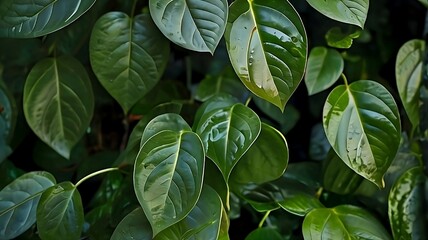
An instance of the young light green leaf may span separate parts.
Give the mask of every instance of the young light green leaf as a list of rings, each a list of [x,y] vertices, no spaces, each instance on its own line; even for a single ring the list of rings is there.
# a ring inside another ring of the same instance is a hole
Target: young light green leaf
[[[221,225],[222,216],[224,213],[221,199],[213,189],[205,185],[202,191],[199,199],[196,205],[184,219],[178,223],[164,230],[154,238],[155,240],[174,239],[192,239],[197,240],[218,239]]]
[[[131,19],[127,14],[120,12],[109,12],[101,17],[94,26],[90,41],[90,58],[92,67],[98,79],[106,90],[118,101],[125,113],[142,97],[154,87],[162,75],[168,61],[169,55],[169,43],[158,30],[152,20],[149,14],[140,14]]]
[[[89,77],[85,69],[80,62],[73,58],[64,56],[57,58],[47,58],[37,63],[30,72],[25,83],[24,90],[24,113],[29,125],[37,136],[62,156],[68,159],[71,150],[83,135],[88,127],[92,117],[94,106],[94,99],[91,85]]]
[[[151,16],[158,27],[166,37],[176,44],[184,48],[195,51],[204,52],[209,52],[213,54],[219,42],[223,35],[228,15],[228,0],[207,0],[203,1],[197,0],[178,0],[172,1],[154,0],[150,0],[149,4]]]
[[[424,196],[425,190],[424,186],[426,179],[422,167],[414,167],[405,172],[395,183],[390,192],[388,202],[388,213],[394,239],[423,239],[426,235],[426,221],[424,213]]]
[[[414,129],[418,127],[420,121],[419,104],[420,106],[419,92],[422,80],[423,64],[425,56],[425,41],[421,40],[410,40],[401,47],[397,55],[395,70],[397,86],[401,100],[402,100],[403,106]]]
[[[246,87],[256,95],[272,103],[278,107],[283,111],[286,104],[289,99],[298,86],[302,79],[306,64],[307,54],[307,39],[305,30],[302,22],[298,14],[290,3],[286,0],[277,1],[271,0],[238,0],[233,2],[230,8],[230,14],[226,28],[225,37],[228,51],[231,62],[237,74]]]
[[[164,130],[150,138],[146,142],[141,148],[136,160],[134,171],[134,189],[139,202],[143,209],[152,227],[154,237],[163,230],[183,219],[191,210],[195,205],[201,192],[205,158],[204,149],[201,140],[195,133],[187,131],[178,131]]]
[[[30,38],[42,36],[58,30],[72,23],[92,7],[96,0],[76,1],[62,0],[50,1],[43,0],[36,3],[32,0],[24,0],[20,1],[8,0],[3,0],[0,6],[0,37],[26,38]]]
[[[341,22],[355,25],[363,28],[366,20],[369,7],[369,0],[329,0],[325,1],[315,0],[306,0],[311,6],[324,15],[330,18]]]
[[[282,133],[270,126],[262,122],[260,135],[254,143],[242,157],[241,159],[234,168],[231,175],[231,180],[237,183],[254,183],[258,184],[275,180],[282,176],[288,164],[288,145]]]
[[[217,165],[227,183],[231,172],[238,161],[256,140],[261,130],[261,123],[259,117],[249,108],[241,104],[236,104],[229,107],[222,108],[207,112],[202,116],[200,121],[196,128],[196,131],[201,138],[207,155]]]
[[[143,240],[144,239],[152,239],[152,231],[149,223],[144,213],[143,209],[139,207],[130,213],[119,223],[110,239],[111,240],[130,240],[139,239]]]
[[[316,47],[311,50],[309,55],[307,68],[305,78],[305,83],[308,90],[308,95],[313,95],[320,92],[325,90],[333,85],[338,79],[343,71],[344,65],[344,61],[342,57],[338,51],[333,49],[329,49],[324,47]]]
[[[0,191],[0,239],[11,239],[20,235],[32,226],[36,221],[36,208],[43,191],[52,186],[56,183],[55,179],[50,173],[44,172],[31,172],[23,175],[16,179]]]
[[[42,239],[50,240],[59,239],[70,240],[79,239],[83,228],[84,219],[84,215],[81,197],[75,185],[70,182],[63,182],[46,189],[43,193],[37,207],[37,227],[39,234]]]
[[[330,239],[360,239],[387,240],[391,239],[389,234],[378,220],[367,211],[359,207],[348,205],[341,205],[334,208],[319,208],[312,211],[305,217],[302,228],[304,238],[313,240]]]
[[[398,108],[391,94],[381,85],[373,81],[361,80],[348,85],[342,85],[337,87],[330,93],[324,106],[323,115],[323,123],[327,138],[335,151],[338,155],[349,167],[362,176],[371,181],[380,187],[384,187],[384,182],[383,177],[394,158],[397,152],[400,143],[401,135],[401,126]]]

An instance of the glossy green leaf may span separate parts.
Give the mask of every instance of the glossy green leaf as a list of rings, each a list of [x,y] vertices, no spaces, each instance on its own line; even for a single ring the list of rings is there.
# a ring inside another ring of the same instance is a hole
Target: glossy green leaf
[[[163,230],[183,219],[195,205],[199,197],[202,187],[202,181],[204,170],[204,164],[205,156],[203,146],[199,137],[194,132],[164,130],[150,138],[141,148],[136,160],[134,172],[134,188],[138,199],[152,227],[154,237]]]
[[[348,205],[341,205],[334,208],[323,208],[315,209],[312,211],[305,217],[302,228],[304,239],[318,240],[325,239],[359,239],[386,240],[391,239],[389,234],[378,220],[367,211],[359,207]]]
[[[416,167],[408,170],[396,181],[390,192],[388,202],[388,213],[390,222],[393,232],[394,239],[423,239],[426,235],[426,221],[424,213],[425,206],[424,201],[424,195],[425,189],[424,185],[427,178],[424,174],[422,167]]]
[[[162,35],[156,27],[149,14],[140,14],[131,19],[127,14],[120,12],[109,12],[101,17],[96,23],[93,29],[90,41],[90,58],[92,68],[98,79],[106,90],[119,102],[125,113],[142,97],[154,87],[162,75],[168,61],[169,55],[169,42]]]
[[[226,28],[225,37],[228,51],[231,62],[237,74],[246,87],[256,95],[272,103],[278,107],[283,111],[286,104],[289,99],[298,86],[302,79],[306,64],[307,52],[307,39],[305,30],[302,22],[298,14],[290,3],[286,0],[277,1],[275,0],[238,0],[233,2],[230,8],[230,14]]]
[[[238,161],[256,140],[261,130],[261,123],[256,113],[249,108],[241,104],[236,104],[232,106],[218,109],[205,113],[197,126],[196,131],[201,138],[207,155],[217,165],[227,183],[231,172]]]
[[[215,190],[220,197],[223,203],[224,208],[228,211],[232,210],[231,209],[230,202],[231,195],[229,187],[229,184],[226,183],[219,169],[215,164],[213,161],[206,161],[205,164],[205,170],[203,183],[209,186]]]
[[[0,6],[0,37],[29,38],[37,37],[45,35],[60,29],[70,24],[77,19],[89,9],[94,4],[96,0],[77,1],[61,0],[51,1],[53,0],[43,0],[35,2],[31,0],[13,1],[15,0],[4,0]]]
[[[273,240],[281,240],[283,239],[278,231],[272,228],[257,228],[257,229],[252,231],[245,239],[246,240],[268,240],[266,239]]]
[[[213,54],[224,32],[228,13],[228,4],[227,0],[207,0],[203,1],[195,0],[178,0],[174,1],[156,0],[150,0],[149,4],[151,16],[158,27],[166,37],[176,44],[184,48],[195,51],[204,52],[209,52]]]
[[[139,207],[130,213],[119,223],[110,239],[111,240],[127,240],[142,239],[140,240],[148,239],[152,239],[152,231],[149,223],[145,215],[143,210]]]
[[[88,127],[92,117],[94,106],[94,99],[90,80],[84,67],[76,59],[69,57],[60,57],[58,58],[47,58],[37,63],[32,69],[27,78],[24,89],[24,113],[29,125],[37,136],[62,156],[68,159],[71,150],[83,135]]]
[[[46,172],[31,172],[23,175],[16,179],[0,191],[0,239],[11,239],[20,235],[32,226],[36,221],[36,209],[43,191],[52,186],[56,183],[54,177],[50,174]]]
[[[314,0],[306,0],[311,6],[324,15],[330,18],[341,22],[355,25],[363,28],[366,20],[369,7],[369,0],[330,0],[326,1]]]
[[[37,209],[37,227],[40,237],[47,240],[52,239],[59,239],[70,240],[79,239],[83,228],[84,219],[84,215],[81,197],[75,185],[70,182],[62,182],[51,187],[44,191],[40,199]]]
[[[410,40],[401,47],[397,55],[395,70],[397,86],[402,103],[408,117],[414,128],[419,127],[420,117],[419,109],[420,105],[419,92],[422,80],[423,68],[423,63],[425,56],[425,41],[421,40]]]
[[[333,49],[329,49],[324,47],[316,47],[311,50],[309,55],[306,73],[305,78],[305,83],[308,90],[308,94],[313,95],[320,92],[325,90],[332,86],[339,78],[343,71],[344,65],[344,61],[342,57],[338,51]]]
[[[231,176],[231,180],[238,183],[250,183],[252,182],[258,184],[274,180],[282,176],[288,164],[288,146],[284,136],[276,129],[262,122],[260,135],[254,143],[242,157],[233,170]]]
[[[372,81],[363,80],[347,85],[342,85],[335,88],[328,97],[324,107],[323,116],[323,123],[327,138],[335,151],[338,155],[349,167],[362,176],[371,181],[380,187],[384,187],[384,183],[383,176],[393,160],[397,152],[400,143],[401,133],[400,118],[397,106],[391,94],[380,84]]]
[[[337,27],[333,27],[326,33],[325,38],[328,46],[341,49],[347,49],[351,47],[353,43],[354,39],[358,38],[360,36],[361,30],[356,27],[351,27],[346,30],[348,31],[343,31],[341,28]]]
[[[184,219],[178,223],[170,227],[158,234],[154,240],[175,239],[188,239],[197,240],[218,239],[219,235],[222,217],[224,213],[221,199],[213,189],[208,186],[204,186],[199,199],[196,205]]]
[[[194,119],[193,130],[195,131],[196,128],[200,123],[202,117],[210,112],[219,110],[225,108],[229,107],[239,102],[238,100],[231,95],[223,93],[222,93],[215,95],[210,98],[199,107]]]

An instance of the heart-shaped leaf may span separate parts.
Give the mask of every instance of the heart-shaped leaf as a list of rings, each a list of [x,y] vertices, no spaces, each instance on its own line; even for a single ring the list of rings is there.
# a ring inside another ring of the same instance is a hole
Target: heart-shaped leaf
[[[394,239],[423,239],[426,235],[426,221],[424,213],[424,201],[425,185],[426,178],[423,171],[423,168],[419,167],[414,167],[405,172],[395,183],[390,192],[388,202],[389,207],[388,211],[390,222],[393,232]]]
[[[199,199],[196,205],[184,219],[178,223],[166,229],[156,236],[155,240],[172,239],[192,239],[197,240],[218,239],[221,223],[223,211],[222,201],[216,192],[210,187],[205,185],[202,191]]]
[[[386,240],[391,239],[391,237],[380,222],[367,211],[359,207],[348,205],[341,205],[331,209],[325,208],[321,208],[315,209],[305,216],[302,228],[304,239],[320,240],[323,239],[369,239]]]
[[[246,87],[256,95],[272,103],[283,110],[287,102],[300,83],[302,79],[306,64],[307,52],[307,39],[305,30],[302,22],[298,14],[290,3],[286,0],[254,0],[250,1],[244,0],[235,0],[230,7],[230,14],[226,28],[225,37],[228,51],[231,62],[237,74]]]
[[[306,0],[311,6],[324,15],[330,18],[338,21],[355,25],[363,28],[366,20],[369,7],[369,0],[329,0],[325,1],[315,0]]]
[[[232,96],[228,94],[221,93],[214,96],[210,98],[199,107],[197,112],[195,116],[193,127],[194,131],[199,124],[201,120],[202,116],[203,116],[212,111],[218,110],[220,109],[229,107],[239,102],[238,101],[238,100]]]
[[[46,172],[31,172],[23,175],[16,179],[0,191],[0,239],[11,239],[20,235],[33,225],[36,221],[36,208],[43,191],[52,186],[56,183],[54,177],[50,174]]]
[[[320,92],[325,90],[333,85],[338,79],[343,71],[344,65],[344,61],[342,57],[338,51],[333,49],[329,49],[324,47],[316,47],[311,50],[309,55],[307,68],[305,78],[305,83],[308,90],[309,95],[313,95]]]
[[[63,0],[55,0],[57,1],[46,0],[35,2],[32,0],[24,0],[20,1],[10,0],[3,0],[0,6],[0,37],[29,38],[37,37],[51,33],[64,27],[70,24],[92,7],[96,0],[75,1]]]
[[[228,13],[228,0],[177,0],[173,1],[155,0],[150,0],[149,4],[151,16],[158,27],[166,37],[176,44],[184,48],[195,51],[204,52],[209,52],[213,54],[224,32]]]
[[[425,56],[425,41],[421,40],[411,40],[404,44],[400,49],[397,55],[395,70],[397,86],[403,105],[408,117],[414,128],[419,127],[420,117],[419,109],[420,101],[419,97],[420,95],[420,88],[422,80],[423,67],[423,63]]]
[[[207,155],[217,165],[227,183],[231,172],[238,161],[256,140],[261,130],[261,123],[259,117],[249,108],[241,104],[236,104],[229,107],[221,108],[210,111],[203,114],[199,123],[196,128],[196,131],[201,138]]]
[[[98,79],[106,90],[117,100],[122,107],[125,113],[142,97],[152,89],[161,77],[168,61],[169,55],[169,43],[158,30],[152,20],[149,14],[140,14],[131,19],[127,14],[120,12],[109,12],[101,17],[96,23],[93,29],[90,41],[90,58],[92,67]]]
[[[81,198],[76,186],[69,182],[63,182],[53,186],[44,191],[40,199],[37,209],[37,227],[39,234],[42,239],[59,239],[70,240],[79,239],[83,228],[84,218],[83,208]]]
[[[254,143],[242,157],[233,170],[231,176],[231,181],[239,183],[254,183],[259,184],[277,179],[283,175],[288,163],[288,145],[282,133],[270,126],[262,122],[260,135]]]
[[[199,197],[202,187],[205,155],[202,143],[199,137],[195,133],[187,131],[178,131],[164,130],[150,138],[146,142],[141,148],[136,160],[134,171],[134,188],[138,199],[152,227],[154,237],[163,230],[183,219],[191,210],[195,205]]]
[[[152,239],[152,231],[149,223],[144,213],[143,209],[139,207],[130,213],[119,223],[114,232],[110,240],[123,240],[142,239],[140,240],[147,239]]]
[[[62,156],[68,159],[72,148],[78,142],[85,132],[88,127],[92,117],[94,106],[94,99],[90,80],[86,71],[79,61],[73,58],[64,56],[57,58],[47,58],[37,63],[30,72],[25,83],[24,90],[24,113],[29,125],[37,136]]]
[[[401,135],[401,126],[399,113],[395,101],[389,92],[380,84],[372,81],[362,80],[348,85],[342,85],[335,88],[328,97],[323,110],[323,123],[327,138],[335,151],[338,155],[349,167],[362,176],[371,181],[380,187],[384,187],[383,176],[393,160],[397,152],[400,143]]]

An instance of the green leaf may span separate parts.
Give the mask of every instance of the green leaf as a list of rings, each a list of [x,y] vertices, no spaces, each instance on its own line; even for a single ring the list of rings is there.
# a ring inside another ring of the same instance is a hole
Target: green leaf
[[[304,238],[313,240],[322,239],[361,239],[386,240],[391,239],[391,237],[380,222],[367,211],[359,207],[348,205],[342,205],[334,208],[323,208],[315,209],[312,211],[305,217],[302,228]]]
[[[328,153],[331,148],[330,144],[327,139],[322,123],[318,123],[312,127],[309,142],[309,155],[310,159],[314,160],[321,161],[325,159]]]
[[[405,172],[395,183],[390,192],[388,202],[388,213],[390,222],[393,232],[394,239],[423,239],[426,235],[426,221],[424,213],[424,200],[425,186],[424,186],[426,179],[422,167],[414,167]]]
[[[155,240],[172,239],[192,239],[197,240],[218,239],[219,236],[223,212],[223,208],[221,199],[213,189],[208,186],[204,186],[199,199],[197,203],[190,213],[181,221],[163,231],[155,237]]]
[[[146,142],[141,148],[136,160],[134,172],[134,188],[138,199],[152,227],[154,237],[163,230],[183,219],[195,205],[199,197],[202,187],[202,181],[204,170],[204,162],[205,158],[203,146],[199,137],[194,132],[163,130],[146,141]]]
[[[231,172],[238,161],[256,140],[261,130],[261,123],[256,113],[249,108],[241,104],[236,104],[228,107],[217,109],[207,112],[202,116],[200,121],[196,128],[196,131],[201,138],[207,155],[217,165],[227,183]]]
[[[281,240],[283,239],[278,231],[274,229],[265,227],[266,228],[257,228],[257,229],[252,231],[245,239],[246,240],[267,240],[265,239],[274,240]]]
[[[282,133],[270,126],[262,122],[260,135],[254,143],[242,157],[233,170],[231,176],[231,181],[239,183],[250,183],[252,182],[258,184],[274,180],[282,176],[288,164],[288,145]]]
[[[410,40],[401,47],[397,55],[395,70],[397,86],[402,103],[409,119],[412,124],[414,129],[419,126],[420,118],[419,108],[420,104],[419,93],[422,80],[423,68],[423,63],[425,56],[425,41],[421,40]]]
[[[418,1],[424,5],[424,6],[428,8],[428,0],[420,0]]]
[[[98,79],[106,90],[118,101],[125,113],[142,97],[150,91],[158,82],[164,71],[169,58],[169,42],[162,35],[156,27],[149,14],[140,14],[131,19],[127,14],[120,12],[109,12],[102,16],[96,23],[93,29],[90,41],[90,58],[92,67]]]
[[[119,223],[110,239],[111,240],[127,240],[142,239],[140,240],[148,239],[152,239],[152,231],[149,223],[145,215],[143,210],[139,207],[130,213]]]
[[[94,106],[94,99],[90,80],[84,67],[76,59],[69,57],[60,57],[58,58],[47,58],[37,63],[32,69],[27,78],[24,88],[24,113],[29,125],[37,136],[62,156],[68,159],[71,150],[84,134],[89,125],[92,117]]]
[[[361,30],[356,28],[357,27],[351,27],[347,29],[348,30],[344,32],[341,28],[337,27],[333,27],[326,33],[325,38],[327,42],[328,46],[341,49],[347,49],[351,47],[353,43],[353,40],[359,37],[361,32]]]
[[[14,129],[16,123],[17,113],[17,109],[15,101],[12,94],[9,91],[4,83],[1,79],[2,68],[0,65],[0,138],[6,142],[10,141],[13,135]],[[0,162],[2,160],[0,157]]]
[[[239,102],[238,101],[238,100],[229,94],[221,93],[210,98],[199,107],[194,119],[193,130],[197,129],[196,128],[200,123],[202,117],[210,112],[216,111],[225,108],[229,107]]]
[[[363,28],[366,20],[369,7],[369,0],[330,0],[326,1],[314,0],[306,0],[311,6],[324,15],[334,20],[341,22],[355,25]]]
[[[311,50],[309,55],[307,68],[305,78],[305,83],[308,90],[308,95],[313,95],[320,92],[325,90],[332,86],[338,79],[343,71],[344,65],[344,61],[342,57],[338,51],[333,49],[329,49],[324,47],[316,47]]]
[[[3,0],[0,6],[0,37],[29,38],[42,36],[58,30],[72,23],[93,6],[96,0],[79,1],[59,0],[54,1],[50,0],[46,0],[38,1],[37,3],[32,0],[23,0],[18,2],[13,0]]]
[[[23,175],[16,179],[0,191],[0,239],[11,239],[20,235],[32,226],[36,221],[36,208],[43,191],[52,186],[56,183],[54,177],[50,174],[46,172],[31,172]]]
[[[237,74],[246,87],[256,95],[272,103],[278,107],[283,111],[286,104],[289,99],[298,86],[302,79],[305,68],[307,55],[307,39],[305,30],[302,22],[298,14],[290,3],[286,0],[274,1],[276,0],[238,0],[233,2],[230,8],[230,14],[226,28],[225,37],[228,51],[231,62]]]
[[[228,13],[228,4],[227,0],[207,0],[203,1],[195,0],[178,0],[174,1],[154,0],[149,1],[150,12],[153,19],[157,26],[167,38],[176,44],[184,48],[195,51],[204,52],[209,52],[213,54],[224,32]]]
[[[37,209],[37,227],[40,237],[47,240],[52,239],[59,239],[70,240],[79,239],[83,228],[84,216],[82,202],[80,195],[75,185],[70,182],[62,182],[51,187],[44,191],[40,199]]]
[[[335,88],[328,97],[324,107],[323,116],[323,123],[327,138],[335,151],[338,155],[349,167],[362,176],[371,181],[380,187],[384,187],[384,183],[383,176],[393,160],[397,152],[400,143],[401,133],[400,118],[397,106],[391,94],[380,84],[372,81],[363,80],[347,85],[342,85]]]

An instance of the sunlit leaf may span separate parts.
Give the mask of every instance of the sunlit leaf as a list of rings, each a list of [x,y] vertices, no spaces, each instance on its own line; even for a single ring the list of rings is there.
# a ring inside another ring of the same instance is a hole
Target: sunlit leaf
[[[389,218],[393,233],[394,239],[423,239],[426,235],[426,221],[424,213],[424,208],[425,206],[424,201],[425,189],[424,185],[427,178],[424,174],[422,167],[416,167],[408,170],[396,181],[390,192],[388,202],[389,207],[388,210]]]
[[[333,85],[338,79],[343,71],[344,65],[344,61],[342,57],[339,52],[333,49],[329,49],[324,47],[316,47],[311,50],[309,55],[307,68],[305,78],[305,83],[308,90],[309,95],[315,94],[325,90]]]
[[[149,223],[142,209],[143,208],[137,208],[126,216],[123,220],[119,223],[110,239],[113,240],[127,240],[142,239],[140,240],[147,239],[152,239],[152,231]]]
[[[62,156],[68,159],[71,150],[83,135],[88,127],[92,117],[94,106],[94,99],[90,80],[86,71],[79,61],[70,57],[60,57],[58,58],[48,58],[39,62],[33,67],[26,80],[24,90],[24,113],[29,125],[37,136]]]
[[[384,182],[383,177],[394,158],[397,152],[400,143],[401,133],[400,118],[397,106],[391,94],[380,84],[372,81],[361,80],[348,85],[342,85],[335,88],[329,95],[324,107],[323,116],[323,122],[327,137],[334,150],[345,163],[356,172],[380,187],[384,187]]]
[[[77,19],[89,9],[94,4],[96,0],[75,1],[63,0],[58,0],[54,1],[50,0],[43,0],[35,2],[32,0],[24,0],[20,1],[10,0],[3,0],[0,6],[0,37],[29,38],[45,35],[60,29],[70,24]]]
[[[154,87],[162,75],[166,66],[169,56],[169,43],[158,30],[152,20],[149,14],[140,14],[131,19],[127,14],[120,12],[109,12],[101,17],[96,23],[93,29],[90,41],[90,55],[91,65],[97,77],[103,86],[119,103],[122,107],[125,113],[142,97]]]
[[[52,186],[56,183],[54,177],[50,174],[46,172],[30,172],[19,177],[0,191],[0,239],[11,239],[17,237],[31,227],[36,221],[36,209],[43,191]]]
[[[320,0],[306,0],[311,6],[324,15],[330,18],[338,21],[355,25],[363,28],[366,20],[369,7],[369,0]]]
[[[298,14],[290,3],[286,0],[279,1],[271,0],[238,0],[231,3],[228,23],[226,27],[225,37],[228,51],[231,62],[237,74],[246,87],[256,95],[272,103],[278,107],[283,111],[286,104],[289,99],[298,86],[302,79],[306,64],[307,52],[307,42],[306,33],[302,22]]]
[[[46,189],[43,193],[40,199],[37,209],[37,227],[39,234],[42,239],[59,239],[70,240],[79,239],[83,228],[84,216],[82,202],[80,195],[75,185],[69,182],[63,182]]]
[[[202,187],[202,181],[204,169],[204,160],[205,156],[203,146],[201,140],[195,133],[187,131],[178,131],[164,130],[155,135],[147,140],[141,148],[135,164],[134,175],[134,188],[138,199],[152,227],[154,237],[163,230],[183,219],[191,210],[195,205],[199,197]]]
[[[177,0],[173,1],[157,0],[150,0],[149,4],[151,16],[158,27],[166,37],[176,44],[189,50],[214,53],[215,50],[224,32],[228,13],[228,4],[227,0]]]

